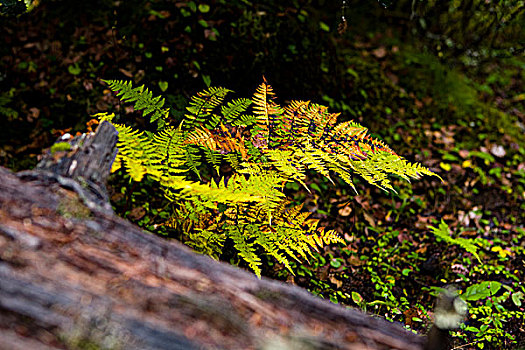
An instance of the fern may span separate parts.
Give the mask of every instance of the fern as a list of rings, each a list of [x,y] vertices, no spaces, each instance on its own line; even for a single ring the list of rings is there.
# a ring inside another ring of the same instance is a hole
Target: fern
[[[459,237],[458,238],[454,238],[450,236],[450,230],[447,224],[442,220],[441,221],[438,227],[429,226],[429,228],[435,236],[449,244],[459,245],[462,248],[476,257],[476,258],[481,264],[482,262],[477,252],[478,248],[473,242],[473,240],[463,238]]]
[[[196,96],[192,97],[187,108],[188,113],[185,116],[185,122],[184,127],[188,129],[192,128],[196,123],[201,124],[207,121],[207,127],[212,128],[216,126],[217,122],[217,117],[212,112],[215,108],[221,104],[229,90],[224,88],[210,87],[209,89],[198,93]]]
[[[102,80],[109,85],[110,89],[116,92],[123,102],[134,102],[134,110],[143,110],[143,117],[150,115],[150,122],[155,122],[157,120],[158,128],[162,128],[166,124],[169,111],[167,108],[163,108],[165,101],[165,99],[159,96],[154,98],[153,95],[148,89],[144,89],[144,85],[134,88],[133,88],[132,83],[120,80]]]
[[[250,268],[254,271],[257,276],[261,276],[261,260],[257,253],[255,242],[251,242],[246,238],[253,235],[254,232],[257,232],[257,228],[256,225],[246,225],[242,226],[238,225],[227,225],[227,235],[234,241],[234,246],[238,251],[239,256],[245,260],[249,265]]]
[[[193,171],[200,179],[201,177],[199,170],[199,169],[202,163],[198,148],[190,146],[189,146],[185,148],[185,152],[184,156],[185,158],[185,163],[191,171]]]
[[[241,115],[241,113],[245,112],[252,102],[251,100],[245,98],[241,98],[230,102],[228,102],[226,106],[221,106],[221,112],[225,121],[232,124],[236,123]]]
[[[204,151],[206,162],[212,166],[217,174],[219,174],[220,166],[222,159],[223,158],[221,154],[215,151],[205,147]]]
[[[147,176],[159,182],[166,198],[174,203],[170,216],[163,225],[184,233],[188,245],[217,259],[227,238],[232,240],[240,258],[260,277],[262,261],[260,255],[264,253],[274,258],[291,271],[290,260],[308,260],[319,247],[343,241],[336,232],[319,226],[319,221],[311,218],[310,213],[303,211],[302,205],[292,206],[282,190],[287,182],[295,181],[307,188],[306,173],[308,168],[331,180],[333,176],[338,176],[353,188],[352,175],[357,174],[371,184],[386,190],[394,190],[389,177],[393,175],[407,180],[435,174],[420,164],[409,162],[398,155],[384,143],[371,137],[366,128],[355,122],[337,123],[339,114],[329,112],[327,107],[306,101],[293,101],[283,108],[276,103],[274,90],[265,80],[259,86],[251,100],[241,98],[225,102],[229,89],[212,87],[196,94],[190,101],[182,122],[176,127],[169,124],[163,99],[154,96],[142,86],[134,88],[131,83],[119,81],[106,81],[123,101],[130,102],[153,122],[157,121],[157,130],[153,132],[142,132],[127,126],[114,124],[119,132],[119,153],[114,165],[114,170],[120,167],[136,182]],[[448,237],[450,241],[473,250],[466,242]],[[98,114],[99,118],[111,121],[114,116],[110,114]],[[232,168],[225,173],[221,173],[221,166],[227,164]],[[195,173],[201,181],[192,181]]]
[[[112,171],[118,170],[123,165],[134,181],[141,181],[144,175],[149,172],[153,174],[158,175],[154,169],[149,167],[151,161],[155,156],[154,147],[148,138],[146,137],[144,132],[140,132],[124,125],[114,124],[119,134],[119,140],[117,144],[117,147],[119,151],[113,164]]]
[[[329,113],[327,107],[304,101],[293,101],[283,109],[274,102],[275,94],[265,80],[259,87],[253,99],[255,113],[258,119],[252,131],[251,143],[270,159],[278,169],[285,171],[294,180],[302,180],[305,168],[312,169],[332,181],[330,176],[332,172],[338,175],[346,182],[355,189],[351,179],[352,172],[359,174],[368,182],[385,190],[394,190],[388,175],[398,175],[407,180],[425,175],[436,175],[421,165],[410,163],[398,155],[386,145],[368,135],[368,130],[359,124],[351,121],[337,124],[338,113]],[[274,152],[277,150],[291,150],[291,152]],[[294,167],[298,171],[294,174],[290,167]],[[284,166],[287,162],[291,166]]]
[[[184,136],[180,129],[177,129],[173,127],[167,127],[152,136],[152,143],[155,148],[155,153],[152,158],[152,165],[166,176],[171,176],[177,174],[184,173],[187,169],[185,160],[186,152],[183,142],[183,138]]]

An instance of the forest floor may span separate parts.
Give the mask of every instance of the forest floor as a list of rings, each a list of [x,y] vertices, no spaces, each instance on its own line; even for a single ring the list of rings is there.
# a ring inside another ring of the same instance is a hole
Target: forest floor
[[[292,21],[290,12],[279,13],[272,21],[279,21],[278,34],[266,36],[255,10],[224,9],[226,15],[190,2],[133,9],[113,7],[113,3],[100,1],[99,7],[87,3],[82,11],[51,1],[19,19],[1,19],[0,78],[0,117],[4,126],[0,132],[0,164],[18,171],[36,165],[36,156],[64,132],[84,132],[91,114],[106,111],[133,111],[127,106],[121,105],[100,79],[114,78],[135,80],[164,95],[177,116],[183,113],[188,97],[210,84],[234,88],[243,97],[250,97],[264,73],[282,100],[308,99],[342,112],[342,119],[355,119],[409,160],[419,162],[437,172],[443,181],[433,177],[407,183],[399,179],[393,180],[397,193],[386,193],[356,179],[357,195],[341,182],[337,186],[312,175],[307,182],[312,194],[295,184],[287,184],[287,192],[325,225],[340,232],[348,244],[327,247],[308,262],[293,263],[295,275],[269,259],[263,275],[296,284],[332,302],[357,307],[424,333],[432,321],[432,306],[440,287],[452,284],[468,296],[470,316],[463,328],[454,332],[456,346],[464,348],[517,348],[525,346],[525,99],[525,57],[496,58],[475,67],[442,58],[395,30],[369,29],[363,34],[355,27],[342,36],[324,28],[318,39]],[[111,184],[114,204],[119,214],[150,230],[159,218],[148,216],[142,206],[149,201],[155,206],[146,189],[117,179]],[[128,187],[127,196],[121,196],[120,186]]]

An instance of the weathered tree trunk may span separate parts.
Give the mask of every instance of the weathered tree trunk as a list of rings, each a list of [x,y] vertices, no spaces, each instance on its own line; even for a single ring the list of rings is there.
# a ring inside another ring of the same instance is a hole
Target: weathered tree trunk
[[[421,349],[425,338],[411,333],[399,326],[352,309],[346,309],[315,297],[297,287],[265,279],[259,280],[253,274],[195,253],[175,241],[169,241],[145,232],[113,214],[107,201],[104,185],[114,153],[116,134],[110,123],[103,123],[95,135],[86,136],[70,150],[63,153],[47,154],[36,170],[16,174],[0,167],[0,349],[55,349],[92,347],[118,349]]]

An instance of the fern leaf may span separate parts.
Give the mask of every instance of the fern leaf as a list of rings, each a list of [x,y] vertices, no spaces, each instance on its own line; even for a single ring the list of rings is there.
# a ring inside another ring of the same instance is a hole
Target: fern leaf
[[[245,127],[253,125],[257,122],[257,120],[256,116],[252,115],[248,115],[242,114],[244,115],[240,115],[236,120],[232,121],[232,125],[235,126],[243,126]]]
[[[240,227],[233,225],[228,226],[228,236],[232,239],[234,243],[234,247],[238,250],[238,254],[247,262],[249,266],[260,279],[261,276],[261,260],[258,255],[254,246],[254,242],[247,242],[245,232],[241,232]],[[253,225],[249,225],[244,229],[254,229]]]
[[[281,150],[278,149],[274,150],[269,150],[265,153],[276,168],[280,172],[286,176],[298,182],[306,188],[308,188],[304,182],[305,175],[305,171],[304,166],[301,161],[296,159],[293,155],[293,150]]]
[[[199,149],[195,147],[189,146],[185,149],[185,163],[188,168],[192,171],[200,178],[201,178],[200,174],[199,169],[202,163],[201,161],[201,157],[199,153]]]
[[[208,148],[205,148],[204,151],[205,158],[207,162],[213,166],[217,174],[219,174],[219,169],[223,156],[217,152],[214,151]]]
[[[120,135],[117,145],[119,152],[118,158],[122,161],[127,171],[134,181],[141,181],[143,177],[146,173],[150,173],[158,175],[154,169],[149,167],[151,159],[153,159],[155,154],[154,147],[151,141],[144,133],[134,130],[130,127],[118,124],[113,124]],[[119,165],[115,165],[116,170]]]
[[[271,86],[264,79],[263,83],[259,85],[252,99],[254,105],[253,109],[257,119],[257,127],[255,130],[259,135],[260,140],[263,142],[262,148],[266,148],[268,145],[270,134],[270,120],[271,116],[278,116],[282,114],[282,108],[273,101],[275,95]]]
[[[234,170],[238,171],[240,168],[240,160],[238,154],[234,153],[229,153],[225,155],[224,156],[225,160],[231,165]]]
[[[472,241],[474,240],[457,237],[459,238],[454,238],[450,236],[450,230],[447,224],[442,220],[441,221],[438,227],[428,226],[428,227],[435,236],[441,239],[450,244],[458,245],[465,250],[475,256],[477,260],[481,263],[482,262],[477,252],[478,248]]]
[[[153,95],[148,89],[144,89],[144,85],[134,88],[130,81],[116,80],[102,80],[109,85],[110,89],[116,92],[123,102],[134,102],[134,110],[143,110],[143,116],[145,117],[149,115],[152,123],[156,121],[159,129],[165,127],[169,113],[169,108],[163,108],[165,101],[165,99],[159,96],[154,98]]]
[[[134,181],[140,182],[144,176],[147,172],[147,168],[139,160],[128,157],[124,158],[124,164],[127,171],[127,172]]]
[[[243,98],[238,99],[231,101],[233,102],[228,102],[227,105],[221,107],[221,112],[225,121],[228,123],[233,124],[237,121],[241,113],[245,112],[251,104],[253,102],[249,99]]]
[[[206,122],[212,114],[212,111],[221,104],[227,94],[230,90],[219,87],[210,87],[209,89],[198,93],[190,99],[189,106],[186,108],[188,112],[185,116],[185,122],[184,124],[186,129],[193,127],[195,123],[202,123]],[[209,128],[213,128],[213,122],[208,122],[207,127]]]
[[[212,87],[199,93],[190,100],[183,123],[177,128],[166,125],[168,109],[163,108],[164,100],[142,86],[134,87],[131,83],[120,81],[106,81],[123,101],[134,103],[135,108],[159,124],[158,132],[141,132],[122,125],[114,124],[119,132],[119,153],[114,163],[114,168],[122,167],[134,180],[139,181],[147,175],[159,183],[165,195],[176,206],[172,219],[165,224],[178,229],[190,239],[194,248],[217,257],[227,237],[232,239],[240,257],[260,276],[261,272],[260,253],[264,252],[291,270],[290,259],[308,259],[323,245],[344,242],[335,231],[319,226],[319,222],[300,206],[291,206],[283,192],[284,185],[289,181],[296,181],[305,187],[306,169],[310,169],[329,179],[335,174],[355,189],[352,180],[353,174],[358,174],[368,182],[385,190],[393,190],[389,176],[398,176],[406,180],[435,174],[418,163],[411,163],[398,155],[381,141],[370,136],[366,128],[355,122],[337,123],[339,114],[329,112],[327,107],[306,101],[293,101],[283,109],[274,101],[275,95],[271,86],[264,79],[251,100],[241,98],[225,103],[224,98],[230,90]],[[206,183],[192,181],[188,178],[189,172],[208,174],[211,166],[220,177],[220,167],[223,161],[228,162],[234,171],[216,182],[212,180]],[[476,246],[467,240],[452,238],[448,234],[442,235],[447,242],[460,245],[477,256]],[[99,118],[111,121],[115,115],[99,114]],[[441,225],[436,236],[446,230]],[[244,114],[251,105],[250,113]]]
[[[162,172],[163,175],[173,175],[185,172],[188,168],[185,168],[185,153],[186,151],[183,142],[183,132],[179,129],[169,126],[152,136],[152,143],[155,149],[154,154],[151,160],[151,166],[156,169]]]
[[[195,145],[202,146],[214,151],[217,150],[217,144],[213,135],[208,129],[204,128],[197,128],[189,133],[186,139],[185,143]]]

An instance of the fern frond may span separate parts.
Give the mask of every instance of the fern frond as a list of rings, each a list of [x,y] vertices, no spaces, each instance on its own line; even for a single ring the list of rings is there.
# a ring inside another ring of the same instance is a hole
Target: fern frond
[[[240,115],[236,120],[232,121],[232,125],[235,126],[241,126],[245,127],[254,125],[257,121],[257,117],[254,115],[250,115],[242,114],[244,115]]]
[[[459,237],[458,238],[454,238],[450,236],[450,230],[447,224],[442,220],[441,221],[438,227],[428,226],[428,227],[434,235],[447,243],[457,245],[464,249],[468,252],[475,256],[477,260],[481,263],[482,262],[477,252],[478,248],[471,239],[467,239]]]
[[[306,165],[310,169],[314,170],[330,180],[333,184],[333,182],[330,177],[328,165],[331,160],[325,153],[309,144],[308,143],[304,149],[298,149],[295,155],[299,162]]]
[[[200,178],[201,178],[200,174],[199,169],[202,163],[198,148],[190,145],[187,145],[189,146],[185,148],[185,163],[188,168],[192,171]]]
[[[191,128],[197,123],[206,124],[207,129],[212,129],[214,121],[207,120],[212,116],[212,111],[221,104],[227,94],[230,90],[219,87],[210,87],[209,89],[198,93],[190,99],[189,106],[186,108],[188,112],[185,116],[184,128],[188,129]]]
[[[213,166],[217,174],[219,174],[219,168],[222,161],[223,156],[219,153],[208,148],[204,148],[204,152],[205,158],[208,163]]]
[[[220,149],[221,153],[239,152],[244,160],[247,158],[247,152],[244,145],[244,139],[240,132],[243,128],[234,128],[230,131],[224,124],[220,123],[220,128],[216,132],[215,138]],[[232,137],[232,131],[236,135]]]
[[[232,101],[233,102],[228,102],[227,105],[221,107],[221,112],[226,123],[235,124],[242,113],[245,112],[252,103],[251,99],[242,98],[237,99]]]
[[[270,119],[281,115],[283,111],[281,107],[274,102],[275,94],[272,87],[264,79],[263,83],[259,85],[252,99],[254,106],[253,110],[257,120],[255,131],[259,136],[260,141],[262,143],[261,147],[266,148],[268,147],[270,132]]]
[[[208,129],[204,128],[196,128],[186,136],[186,144],[191,144],[195,145],[202,146],[209,149],[214,151],[217,150],[217,144],[213,135]]]
[[[139,160],[127,157],[126,156],[123,160],[124,165],[127,171],[127,172],[133,180],[138,182],[142,180],[142,179],[147,173],[147,167],[142,164]]]
[[[217,203],[263,203],[267,200],[254,191],[244,191],[224,185],[224,179],[217,184],[212,181],[205,184],[191,181],[182,176],[165,176],[159,182],[166,188],[165,197],[172,201],[178,201],[182,199],[190,199],[201,198],[201,204],[210,209],[217,209]]]
[[[304,182],[305,174],[305,170],[304,166],[301,161],[296,159],[293,154],[293,150],[282,150],[277,149],[273,150],[269,150],[265,153],[276,168],[280,172],[284,175],[298,182],[306,188],[308,188]]]
[[[112,91],[117,92],[117,94],[123,102],[134,102],[134,110],[143,110],[143,115],[145,118],[148,114],[152,123],[156,121],[159,129],[165,126],[169,113],[169,108],[163,108],[165,101],[165,99],[160,96],[154,97],[152,93],[149,89],[145,89],[143,85],[133,88],[133,84],[129,81],[117,80],[103,80],[109,87]]]
[[[113,167],[114,170],[118,169],[119,164],[123,163],[128,173],[134,181],[141,181],[145,174],[150,173],[157,176],[160,175],[154,168],[150,167],[151,161],[155,156],[155,148],[150,139],[146,136],[144,132],[140,132],[124,125],[117,124],[113,124],[120,135],[117,143],[117,147],[119,152],[116,160]]]
[[[366,128],[354,122],[337,123],[339,113],[330,113],[327,107],[306,101],[293,101],[283,108],[276,103],[272,87],[265,80],[257,89],[252,99],[237,99],[224,104],[225,95],[231,90],[213,87],[199,93],[191,99],[181,126],[176,128],[159,123],[167,120],[168,110],[163,108],[164,100],[153,96],[149,90],[121,81],[106,81],[123,101],[134,102],[135,106],[160,124],[156,132],[141,132],[119,124],[114,124],[119,132],[119,153],[114,163],[114,168],[122,167],[134,180],[139,181],[147,175],[160,184],[165,196],[174,203],[173,217],[164,224],[185,233],[194,248],[217,258],[227,237],[232,239],[240,257],[260,276],[262,263],[259,255],[263,252],[273,257],[291,271],[290,259],[309,259],[315,250],[328,244],[344,242],[335,231],[319,226],[319,222],[300,206],[291,206],[283,192],[284,185],[290,181],[296,181],[306,187],[306,169],[310,169],[329,179],[335,174],[355,189],[352,180],[353,174],[357,174],[371,184],[386,190],[394,190],[388,176],[398,176],[406,180],[435,174],[418,163],[411,163],[398,155],[383,142],[370,136]],[[212,167],[219,178],[223,160],[231,165],[232,171],[218,181],[212,180],[206,183],[192,181],[189,177],[190,172],[209,175]],[[476,248],[469,241],[442,236],[450,243],[458,244],[476,255]],[[112,121],[113,115],[99,113],[98,118]],[[251,112],[245,114],[251,104]]]
[[[294,271],[290,265],[289,261],[285,254],[293,257],[293,253],[291,250],[292,255],[288,254],[288,249],[289,251],[288,245],[284,244],[279,241],[279,237],[276,235],[274,230],[261,230],[259,234],[255,238],[258,245],[262,247],[267,254],[273,257],[280,263],[284,265],[288,271],[295,275]]]
[[[164,176],[179,174],[188,170],[184,167],[185,163],[185,155],[186,151],[183,142],[184,140],[183,133],[180,129],[169,126],[152,136],[152,143],[155,148],[155,152],[151,162],[153,167],[161,171]]]
[[[94,117],[98,119],[100,124],[103,121],[107,121],[112,123],[113,120],[115,116],[115,114],[113,113],[101,112],[103,113],[98,113],[91,116]]]
[[[239,256],[243,258],[247,262],[249,266],[260,279],[261,273],[262,272],[260,267],[261,263],[261,259],[259,257],[255,248],[255,242],[249,242],[245,237],[250,235],[243,231],[247,230],[251,230],[258,229],[252,225],[247,225],[242,232],[239,226],[233,225],[228,225],[227,228],[227,235],[234,241],[234,246],[238,251]]]
[[[238,154],[234,153],[229,153],[224,155],[224,159],[231,165],[234,170],[238,171],[240,168],[240,160]]]

